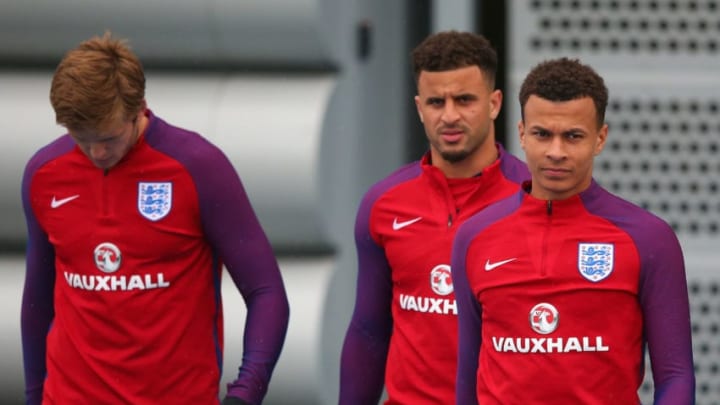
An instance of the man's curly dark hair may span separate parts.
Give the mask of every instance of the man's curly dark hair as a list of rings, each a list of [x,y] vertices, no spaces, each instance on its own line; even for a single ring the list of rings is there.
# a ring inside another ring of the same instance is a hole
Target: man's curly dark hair
[[[573,100],[589,96],[594,101],[598,126],[603,126],[605,119],[605,113],[608,101],[608,90],[603,79],[595,70],[576,59],[571,59],[564,57],[542,62],[535,66],[528,74],[522,84],[519,95],[522,118],[524,121],[524,108],[530,96],[535,95],[546,100],[559,102]]]
[[[452,30],[437,33],[428,37],[413,50],[411,56],[413,72],[416,83],[422,71],[438,72],[457,69],[477,65],[488,81],[490,88],[494,88],[498,62],[497,53],[488,40],[483,36],[468,32],[461,32]]]

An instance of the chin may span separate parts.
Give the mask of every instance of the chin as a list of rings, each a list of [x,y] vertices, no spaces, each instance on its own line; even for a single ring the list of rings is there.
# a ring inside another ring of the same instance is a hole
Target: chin
[[[96,167],[100,169],[106,170],[112,168],[115,164],[113,163],[111,164],[107,162],[93,162]]]
[[[565,199],[572,191],[572,188],[568,186],[566,187],[563,186],[556,181],[548,180],[547,179],[544,181],[539,183],[539,188],[543,190],[548,195],[553,197],[548,199],[559,200]]]
[[[453,163],[457,163],[463,161],[468,158],[469,154],[468,152],[463,150],[451,151],[446,150],[441,153],[442,158],[447,161]]]

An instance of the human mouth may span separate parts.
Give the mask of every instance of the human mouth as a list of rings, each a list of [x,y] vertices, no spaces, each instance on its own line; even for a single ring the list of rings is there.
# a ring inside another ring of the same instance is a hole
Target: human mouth
[[[561,168],[541,168],[542,172],[544,173],[546,177],[553,178],[559,178],[567,176],[570,172],[570,170]]]
[[[450,143],[455,143],[459,141],[463,136],[463,132],[460,130],[446,130],[442,132],[441,131],[441,136],[444,141]]]

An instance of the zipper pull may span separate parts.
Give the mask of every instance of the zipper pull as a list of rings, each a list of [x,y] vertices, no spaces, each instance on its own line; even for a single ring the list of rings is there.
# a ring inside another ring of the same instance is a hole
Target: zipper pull
[[[452,215],[450,214],[448,214],[448,227],[451,227],[452,225]]]

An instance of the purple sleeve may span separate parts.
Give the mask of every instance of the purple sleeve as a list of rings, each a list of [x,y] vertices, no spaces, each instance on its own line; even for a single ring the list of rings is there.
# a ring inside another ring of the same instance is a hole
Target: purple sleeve
[[[466,258],[472,241],[481,237],[480,235],[488,226],[509,216],[519,208],[525,194],[522,190],[517,193],[493,204],[484,209],[463,223],[459,228],[453,243],[451,258],[452,276],[458,311],[458,361],[456,381],[456,405],[470,405],[477,404],[477,378],[479,366],[479,357],[482,341],[482,307],[472,291],[467,274]]]
[[[273,250],[258,220],[239,178],[230,163],[223,156],[214,159],[204,179],[198,186],[201,203],[201,212],[205,233],[229,272],[234,283],[243,297],[247,307],[243,344],[243,361],[239,368],[238,378],[228,385],[228,395],[243,398],[254,404],[259,404],[265,396],[272,373],[284,344],[289,318],[289,305],[280,271]]]
[[[645,331],[652,369],[655,390],[654,401],[655,405],[688,404],[694,403],[695,383],[692,354],[691,329],[688,292],[682,252],[676,237],[668,226],[664,230],[653,232],[640,242],[638,247],[641,255],[641,275],[639,296],[645,322]]]
[[[653,375],[655,394],[654,405],[694,404],[695,382],[692,349],[692,337],[687,284],[684,263],[681,247],[671,227],[661,219],[646,211],[608,193],[594,183],[584,195],[588,196],[586,205],[589,211],[604,216],[630,235],[638,250],[640,262],[639,298],[644,320],[644,333],[650,358]]]
[[[477,398],[476,394],[478,365],[481,342],[481,309],[478,302],[474,296],[470,287],[466,271],[466,253],[472,237],[470,224],[466,221],[459,229],[454,241],[451,258],[452,279],[455,293],[458,313],[458,360],[456,380],[456,405],[468,405],[477,404]]]
[[[203,228],[208,241],[225,266],[244,300],[247,308],[244,331],[242,363],[236,380],[228,384],[227,395],[243,399],[253,404],[260,404],[266,394],[272,373],[284,344],[289,318],[289,304],[278,264],[270,243],[258,220],[238,175],[231,163],[220,149],[201,138],[189,138],[185,146],[176,138],[162,150],[182,162],[193,178],[198,192]],[[183,148],[181,153],[177,151],[174,147]]]
[[[355,308],[345,338],[341,356],[339,405],[358,405],[377,404],[382,394],[384,382],[386,360],[392,328],[391,308],[392,292],[391,271],[383,250],[374,241],[369,232],[369,217],[372,204],[366,196],[359,209],[355,226],[355,235],[358,263],[358,271]]]
[[[35,171],[47,161],[70,150],[74,145],[68,137],[62,137],[39,151],[28,163],[25,169],[22,182],[21,195],[27,228],[26,263],[26,270],[21,305],[21,335],[24,369],[26,405],[38,405],[42,403],[43,386],[46,375],[46,338],[54,317],[54,305],[55,259],[54,250],[45,233],[39,225],[31,206],[30,188]]]
[[[54,252],[44,233],[39,227],[31,211],[27,202],[24,202],[28,229],[28,240],[26,248],[26,272],[21,307],[21,337],[23,351],[26,403],[30,405],[42,403],[43,385],[46,374],[46,337],[54,316],[53,301],[53,293],[55,276],[54,265]],[[26,193],[22,192],[24,201]]]

